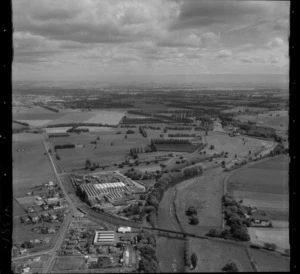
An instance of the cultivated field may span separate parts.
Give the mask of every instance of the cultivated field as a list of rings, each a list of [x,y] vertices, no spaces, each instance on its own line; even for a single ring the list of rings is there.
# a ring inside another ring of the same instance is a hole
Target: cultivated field
[[[244,168],[235,173],[229,178],[227,186],[229,191],[233,193],[234,197],[238,199],[243,199],[244,203],[253,205],[269,213],[274,220],[287,220],[288,214],[288,194],[289,190],[288,183],[289,179],[288,172],[288,156],[278,156],[259,163],[255,164],[247,168]]]
[[[237,266],[240,272],[254,272],[250,262],[249,258],[245,249],[239,246],[227,243],[224,243],[210,240],[196,239],[191,239],[191,246],[192,252],[196,253],[198,259],[196,268],[194,270],[190,270],[187,272],[221,272],[223,267],[230,262],[234,262]]]

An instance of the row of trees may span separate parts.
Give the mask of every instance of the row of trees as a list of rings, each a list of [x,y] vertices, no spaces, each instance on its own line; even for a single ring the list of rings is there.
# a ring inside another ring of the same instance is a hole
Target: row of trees
[[[187,134],[181,133],[177,133],[175,134],[168,134],[168,137],[196,137],[196,134]]]
[[[195,269],[197,265],[197,260],[198,260],[197,256],[195,252],[192,252],[190,239],[189,238],[185,240],[184,255],[185,267],[188,267],[190,269]]]
[[[75,145],[73,144],[66,144],[62,145],[55,145],[54,148],[57,149],[73,148],[75,148]]]
[[[137,246],[137,250],[140,252],[141,258],[140,262],[139,260],[138,272],[141,273],[155,273],[159,272],[159,267],[158,260],[156,256],[156,249],[155,251],[156,243],[155,236],[148,231],[143,231],[138,234],[137,239],[138,243]]]
[[[189,140],[187,139],[152,139],[151,142],[153,144],[191,144]]]
[[[159,202],[162,200],[164,193],[168,188],[173,186],[182,181],[202,174],[203,171],[201,166],[195,166],[193,167],[188,167],[180,171],[170,172],[164,173],[158,181],[157,179],[157,181],[153,187],[153,189],[149,194],[147,198],[145,210],[147,210],[146,213],[150,214],[157,213],[158,209]]]
[[[245,217],[245,213],[247,213],[247,209],[241,205],[236,201],[229,194],[225,194],[222,198],[222,202],[224,210],[224,217],[226,224],[229,228],[227,228],[220,232],[215,229],[211,229],[207,235],[211,237],[220,237],[226,239],[233,239],[241,241],[250,241],[250,237],[246,227],[250,227],[250,221]]]

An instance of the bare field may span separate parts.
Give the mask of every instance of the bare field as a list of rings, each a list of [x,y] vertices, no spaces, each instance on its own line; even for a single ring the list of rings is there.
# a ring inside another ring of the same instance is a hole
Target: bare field
[[[13,107],[13,119],[16,120],[53,120],[58,118],[64,115],[64,113],[58,112],[54,112],[38,106],[34,106],[30,108],[20,107]]]
[[[210,240],[198,239],[191,239],[191,249],[196,253],[198,260],[196,268],[192,270],[187,271],[192,273],[203,272],[221,272],[223,267],[230,262],[234,262],[237,266],[240,272],[253,272],[250,261],[245,249],[239,246]]]
[[[120,121],[124,115],[126,113],[119,111],[115,111],[101,110],[97,112],[97,114],[91,117],[87,120],[84,122],[89,123],[99,123],[111,125],[117,125]]]
[[[221,200],[223,193],[223,180],[224,174],[208,172],[208,175],[199,176],[199,177],[191,179],[180,184],[177,188],[176,207],[179,219],[184,230],[191,233],[205,234],[212,228],[222,228],[222,209]],[[198,212],[197,216],[199,220],[199,225],[190,225],[188,217],[185,212],[190,206],[194,206]]]
[[[84,122],[95,115],[96,115],[96,112],[71,112],[73,113],[68,113],[63,115],[56,119],[51,122],[50,125],[56,124],[73,123],[82,123]]]
[[[271,253],[266,251],[254,249],[250,249],[250,252],[254,259],[258,267],[258,270],[262,272],[286,272],[290,271],[290,261],[289,259],[278,254]]]

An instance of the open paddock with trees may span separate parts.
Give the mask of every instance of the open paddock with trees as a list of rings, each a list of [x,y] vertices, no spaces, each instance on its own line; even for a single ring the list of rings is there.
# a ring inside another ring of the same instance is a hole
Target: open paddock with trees
[[[51,141],[52,145],[71,143],[85,146],[59,150],[59,155],[61,160],[57,161],[62,165],[65,170],[71,170],[74,168],[78,169],[83,168],[87,159],[89,159],[93,162],[97,162],[101,166],[110,164],[114,162],[119,162],[125,161],[125,156],[129,154],[129,148],[138,147],[146,147],[149,143],[148,139],[141,136],[141,134],[137,132],[133,134],[128,134],[126,139],[124,134],[115,134],[120,130],[107,131],[99,133],[94,132],[93,134],[88,133],[80,134],[73,134],[69,137],[64,137],[52,138]],[[126,131],[123,128],[121,132]],[[141,156],[148,153],[142,153]]]
[[[229,262],[234,262],[240,272],[254,272],[245,248],[241,246],[211,240],[190,238],[190,254],[195,253],[197,257],[197,266],[192,270],[187,268],[187,272],[191,273],[208,272],[222,272],[222,268]]]
[[[208,132],[208,136],[203,136],[207,144],[206,150],[207,154],[220,153],[223,151],[228,153],[229,158],[233,158],[237,154],[239,157],[248,155],[250,150],[252,155],[261,151],[263,145],[267,145],[273,143],[272,141],[268,141],[256,139],[251,137],[239,136],[231,137],[226,134],[224,134],[213,132]],[[212,145],[214,149],[209,149]]]
[[[222,209],[221,200],[223,193],[223,189],[222,180],[225,174],[214,174],[210,172],[209,174],[190,179],[177,186],[177,193],[175,202],[179,220],[185,232],[192,233],[205,234],[212,228],[220,229],[222,226]],[[197,211],[197,216],[199,220],[199,224],[195,225],[191,225],[188,217],[186,214],[186,210],[192,205]]]

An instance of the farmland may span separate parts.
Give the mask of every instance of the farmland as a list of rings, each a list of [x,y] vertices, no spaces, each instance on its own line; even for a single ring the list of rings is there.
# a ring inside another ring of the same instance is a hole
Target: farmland
[[[189,270],[188,272],[194,273],[203,272],[220,272],[225,265],[230,262],[234,262],[237,266],[240,272],[253,272],[253,269],[250,263],[250,261],[245,249],[243,247],[222,242],[208,240],[196,239],[191,239],[191,250],[196,253],[198,259],[197,266],[194,270]]]
[[[242,169],[234,173],[229,179],[227,186],[229,191],[233,194],[236,199],[243,199],[243,204],[247,205],[256,206],[258,209],[263,210],[270,215],[272,222],[273,228],[268,229],[252,228],[250,230],[251,241],[258,243],[274,243],[282,250],[289,248],[288,222],[289,214],[289,198],[288,193],[289,189],[288,184],[288,156],[279,156],[265,160],[261,162]]]
[[[13,135],[13,185],[14,197],[20,197],[25,196],[28,189],[54,179],[53,169],[52,168],[48,156],[44,154],[45,152],[45,148],[43,142],[43,134],[38,134],[22,133],[20,134]]]
[[[251,249],[250,252],[254,259],[257,265],[259,271],[264,272],[286,272],[290,271],[290,263],[289,259],[281,256],[282,255],[276,254],[270,254],[270,252],[265,251],[261,250],[257,250]]]
[[[287,220],[288,212],[288,156],[279,156],[253,165],[248,168],[244,168],[237,172],[229,179],[228,186],[229,191],[238,199],[243,199],[245,204],[246,203],[254,205],[266,211],[276,220],[281,220],[279,219]]]
[[[188,180],[180,184],[177,188],[177,196],[175,202],[179,220],[184,230],[185,231],[190,233],[205,234],[212,228],[220,229],[222,226],[222,221],[221,198],[223,194],[223,187],[222,180],[225,174],[219,174],[215,172],[207,171],[202,176]],[[198,212],[197,216],[199,220],[199,225],[190,225],[189,220],[185,212],[190,206],[194,206]]]
[[[78,145],[84,145],[84,147],[65,149],[58,150],[58,153],[61,159],[59,162],[64,168],[66,170],[78,169],[83,168],[87,159],[99,162],[100,165],[106,165],[115,162],[119,162],[124,160],[126,155],[128,154],[131,147],[144,147],[149,144],[147,139],[142,137],[139,133],[129,135],[128,134],[126,140],[123,134],[116,134],[117,130],[106,130],[108,131],[94,132],[91,134],[73,134],[69,137],[61,137],[49,139],[52,145],[65,144],[72,143]],[[97,143],[97,145],[90,143],[98,137],[101,139]]]

